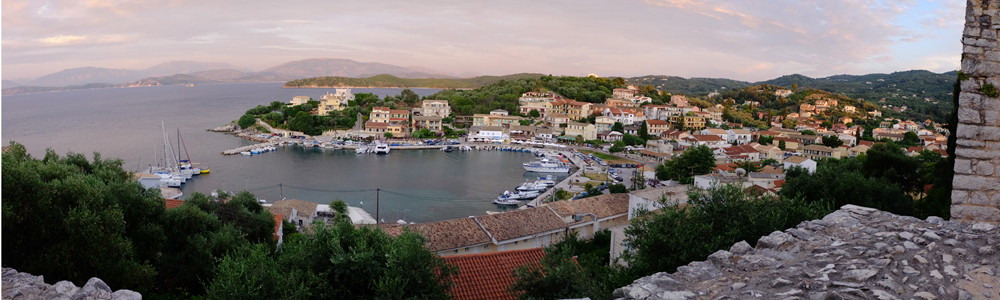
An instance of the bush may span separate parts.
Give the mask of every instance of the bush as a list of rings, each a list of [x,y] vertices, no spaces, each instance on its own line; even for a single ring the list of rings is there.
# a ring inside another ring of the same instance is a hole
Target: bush
[[[238,120],[237,124],[242,128],[248,128],[256,124],[256,120],[254,115],[246,114],[242,116]]]

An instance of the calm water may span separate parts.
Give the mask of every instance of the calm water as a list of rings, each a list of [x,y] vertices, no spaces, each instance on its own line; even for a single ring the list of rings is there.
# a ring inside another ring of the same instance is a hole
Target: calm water
[[[458,152],[446,153],[436,150],[394,151],[389,155],[357,155],[352,151],[311,149],[289,146],[278,151],[250,157],[219,155],[222,151],[254,143],[231,135],[205,131],[237,119],[249,108],[274,101],[289,101],[292,97],[304,95],[316,99],[333,89],[282,89],[280,83],[255,83],[251,84],[212,84],[193,87],[173,86],[88,90],[8,96],[2,98],[2,138],[4,146],[13,141],[24,144],[33,156],[40,158],[49,147],[61,155],[68,152],[83,153],[91,158],[93,152],[100,152],[104,158],[121,158],[127,170],[143,169],[153,162],[154,152],[162,159],[162,137],[160,121],[164,122],[176,152],[176,133],[179,128],[186,145],[181,155],[211,169],[211,174],[195,177],[184,186],[185,195],[195,192],[208,193],[217,189],[240,191],[246,189],[271,202],[282,198],[306,200],[325,204],[341,198],[352,206],[361,206],[375,216],[376,189],[382,189],[379,194],[381,217],[389,223],[399,219],[416,222],[425,222],[481,215],[488,210],[503,210],[489,202],[504,190],[510,190],[527,179],[534,179],[537,174],[524,172],[519,164],[533,158],[530,154],[503,152]],[[353,89],[354,93],[369,92],[382,96],[399,94],[400,89]],[[433,94],[437,89],[413,89],[420,96]]]

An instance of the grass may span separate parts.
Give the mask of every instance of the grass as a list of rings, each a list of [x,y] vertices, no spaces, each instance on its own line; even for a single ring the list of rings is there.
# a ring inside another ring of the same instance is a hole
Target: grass
[[[608,181],[607,175],[606,174],[596,173],[584,173],[583,176],[588,178],[592,181],[596,181],[603,182]]]
[[[579,150],[579,152],[587,154],[593,154],[594,156],[599,158],[610,164],[619,163],[631,163],[636,164],[641,163],[632,160],[608,154],[593,151],[589,150]]]

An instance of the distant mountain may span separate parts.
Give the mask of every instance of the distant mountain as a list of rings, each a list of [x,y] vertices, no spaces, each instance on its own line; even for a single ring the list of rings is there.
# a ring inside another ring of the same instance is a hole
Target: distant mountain
[[[39,77],[26,84],[28,86],[51,87],[57,87],[95,83],[101,83],[116,84],[138,80],[147,77],[164,76],[181,73],[186,73],[216,69],[233,69],[237,67],[223,63],[210,63],[187,61],[174,61],[163,63],[143,70],[115,69],[88,67],[69,69]]]
[[[271,72],[296,78],[329,77],[327,76],[340,77],[354,77],[371,76],[381,74],[386,74],[404,78],[435,78],[446,77],[445,75],[424,73],[422,70],[418,70],[387,64],[372,62],[360,62],[348,59],[328,58],[317,58],[288,62],[264,70],[261,72]]]
[[[682,94],[686,95],[705,94],[716,91],[728,89],[736,89],[753,85],[748,82],[722,78],[692,78],[688,79],[676,76],[654,75],[630,78],[625,79],[626,84],[639,86],[652,85],[660,90],[674,94]]]
[[[344,87],[369,87],[392,88],[475,88],[495,83],[504,80],[515,80],[523,78],[536,78],[544,76],[543,74],[523,73],[500,76],[484,76],[460,79],[450,78],[401,78],[391,75],[379,75],[366,78],[332,77],[321,77],[298,79],[287,82],[284,86],[286,88],[321,88]]]
[[[11,88],[17,86],[21,86],[18,83],[10,80],[2,80],[2,88],[4,89]]]

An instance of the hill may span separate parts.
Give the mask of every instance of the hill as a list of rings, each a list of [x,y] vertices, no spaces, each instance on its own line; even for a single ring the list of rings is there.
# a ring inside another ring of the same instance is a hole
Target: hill
[[[164,76],[174,74],[195,72],[216,69],[234,69],[233,65],[222,63],[211,63],[188,61],[171,61],[148,68],[139,70],[87,67],[68,69],[40,77],[28,82],[25,86],[48,87],[63,87],[75,85],[82,85],[92,83],[102,83],[115,84],[134,81],[147,77]]]
[[[707,94],[711,92],[720,92],[727,89],[734,89],[743,88],[752,85],[752,83],[722,78],[692,78],[688,79],[676,76],[652,75],[637,77],[625,79],[626,84],[631,85],[640,86],[651,85],[660,90],[676,94],[692,95]]]
[[[289,81],[283,86],[286,88],[320,88],[343,87],[369,87],[392,88],[411,88],[415,87],[430,88],[455,89],[462,88],[475,88],[495,83],[504,80],[515,80],[525,78],[535,78],[542,77],[542,74],[524,73],[501,76],[481,76],[477,77],[460,79],[446,78],[401,78],[391,75],[380,75],[364,78],[332,77],[320,77],[300,79]]]

